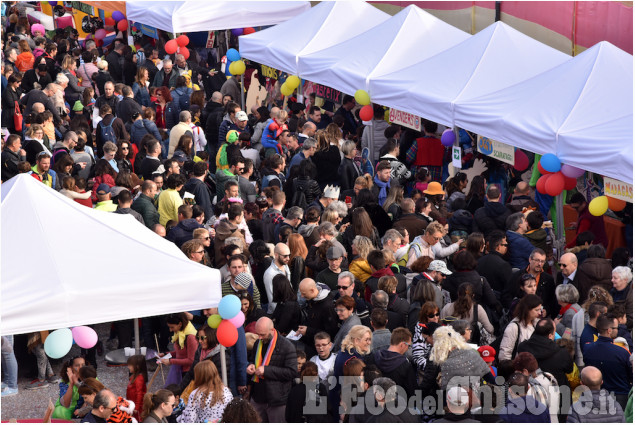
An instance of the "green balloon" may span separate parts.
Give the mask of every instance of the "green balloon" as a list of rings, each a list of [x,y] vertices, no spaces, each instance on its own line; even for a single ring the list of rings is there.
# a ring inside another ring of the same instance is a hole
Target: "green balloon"
[[[215,315],[211,315],[208,319],[207,322],[210,327],[216,329],[220,324],[222,320],[222,318],[220,315],[216,314],[213,314]]]

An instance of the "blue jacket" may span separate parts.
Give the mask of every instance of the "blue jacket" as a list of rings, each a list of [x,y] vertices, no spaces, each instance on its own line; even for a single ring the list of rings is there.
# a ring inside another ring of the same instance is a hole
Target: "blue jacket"
[[[506,423],[550,423],[551,421],[548,408],[546,406],[530,396],[524,396],[517,398],[510,398],[502,413],[498,414],[501,420]]]
[[[161,141],[161,137],[157,127],[153,121],[146,119],[135,120],[131,127],[130,132],[131,141],[138,146],[142,138],[147,134],[150,134],[157,139],[155,140]]]
[[[238,339],[235,345],[230,348],[231,360],[229,375],[229,386],[232,392],[235,397],[239,395],[237,388],[239,386],[247,386],[247,378],[246,369],[248,365],[246,339],[244,328],[242,326],[238,328]]]
[[[185,87],[181,87],[174,89],[171,93],[173,100],[174,107],[179,111],[190,109],[185,106],[189,104],[190,97],[193,91],[191,88]],[[187,103],[184,102],[187,98]]]
[[[134,100],[138,102],[142,106],[148,107],[151,103],[149,92],[147,88],[145,87],[142,88],[136,81],[132,86],[134,96]]]
[[[534,247],[529,240],[522,235],[508,230],[506,233],[508,244],[508,254],[509,262],[512,268],[525,269],[529,264],[529,258]]]
[[[608,337],[600,336],[596,342],[588,344],[584,351],[583,356],[585,366],[596,366],[602,373],[603,384],[601,388],[620,394],[627,395],[631,389],[633,370],[629,352],[625,349],[612,343],[612,339]]]
[[[200,224],[194,219],[186,219],[181,221],[173,228],[167,233],[166,239],[170,241],[175,243],[179,248],[186,242],[192,239],[192,235],[194,230],[199,228],[203,228],[204,226]]]
[[[277,149],[276,132],[269,129],[269,126],[274,122],[273,118],[266,121],[263,131],[261,139],[261,143],[264,149],[271,148]]]

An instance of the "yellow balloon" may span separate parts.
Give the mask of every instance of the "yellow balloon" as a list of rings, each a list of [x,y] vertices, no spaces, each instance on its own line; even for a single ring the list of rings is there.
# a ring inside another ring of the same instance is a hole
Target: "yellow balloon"
[[[601,216],[607,212],[608,206],[608,198],[605,196],[600,196],[593,199],[589,204],[588,208],[590,213],[595,216]]]
[[[368,93],[364,90],[361,89],[356,91],[354,97],[357,103],[363,106],[371,104],[370,103],[370,97]]]
[[[290,87],[294,89],[298,87],[299,86],[301,81],[300,80],[298,76],[293,75],[288,77],[285,83]]]
[[[281,85],[280,90],[283,96],[288,96],[292,94],[294,90],[294,88],[291,88],[286,82]]]
[[[386,110],[385,111],[384,116],[384,120],[389,123],[390,123],[390,110],[388,109]]]
[[[235,65],[234,69],[235,71],[234,75],[243,75],[246,70],[246,65],[244,61],[240,60],[239,61],[233,62],[232,65],[236,64]]]
[[[237,75],[236,70],[236,66],[237,62],[231,62],[229,66],[229,72],[233,75]]]

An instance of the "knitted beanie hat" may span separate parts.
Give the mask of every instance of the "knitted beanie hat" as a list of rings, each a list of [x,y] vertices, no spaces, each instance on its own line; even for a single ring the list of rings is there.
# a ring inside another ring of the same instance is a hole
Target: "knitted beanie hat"
[[[235,278],[235,283],[245,289],[245,290],[249,288],[249,287],[252,282],[252,278],[250,274],[245,272],[238,274]]]

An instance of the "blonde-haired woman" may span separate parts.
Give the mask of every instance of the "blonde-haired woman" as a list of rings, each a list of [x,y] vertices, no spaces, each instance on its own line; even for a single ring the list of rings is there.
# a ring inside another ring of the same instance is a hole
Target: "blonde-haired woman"
[[[352,245],[352,252],[355,257],[353,261],[349,264],[349,271],[354,274],[356,278],[362,282],[364,282],[371,277],[372,273],[370,266],[367,260],[367,257],[370,252],[375,249],[370,239],[364,236],[357,235],[353,240]]]
[[[221,378],[217,369],[213,362],[208,359],[197,364],[194,369],[194,389],[189,396],[187,405],[181,416],[177,417],[177,422],[182,423],[218,422],[222,417],[225,408],[233,398],[231,391],[223,384]]]
[[[72,108],[76,101],[81,99],[85,87],[79,85],[79,80],[76,73],[77,67],[77,61],[70,55],[65,55],[62,61],[62,72],[68,79],[68,83],[64,90],[65,92],[65,98]]]

